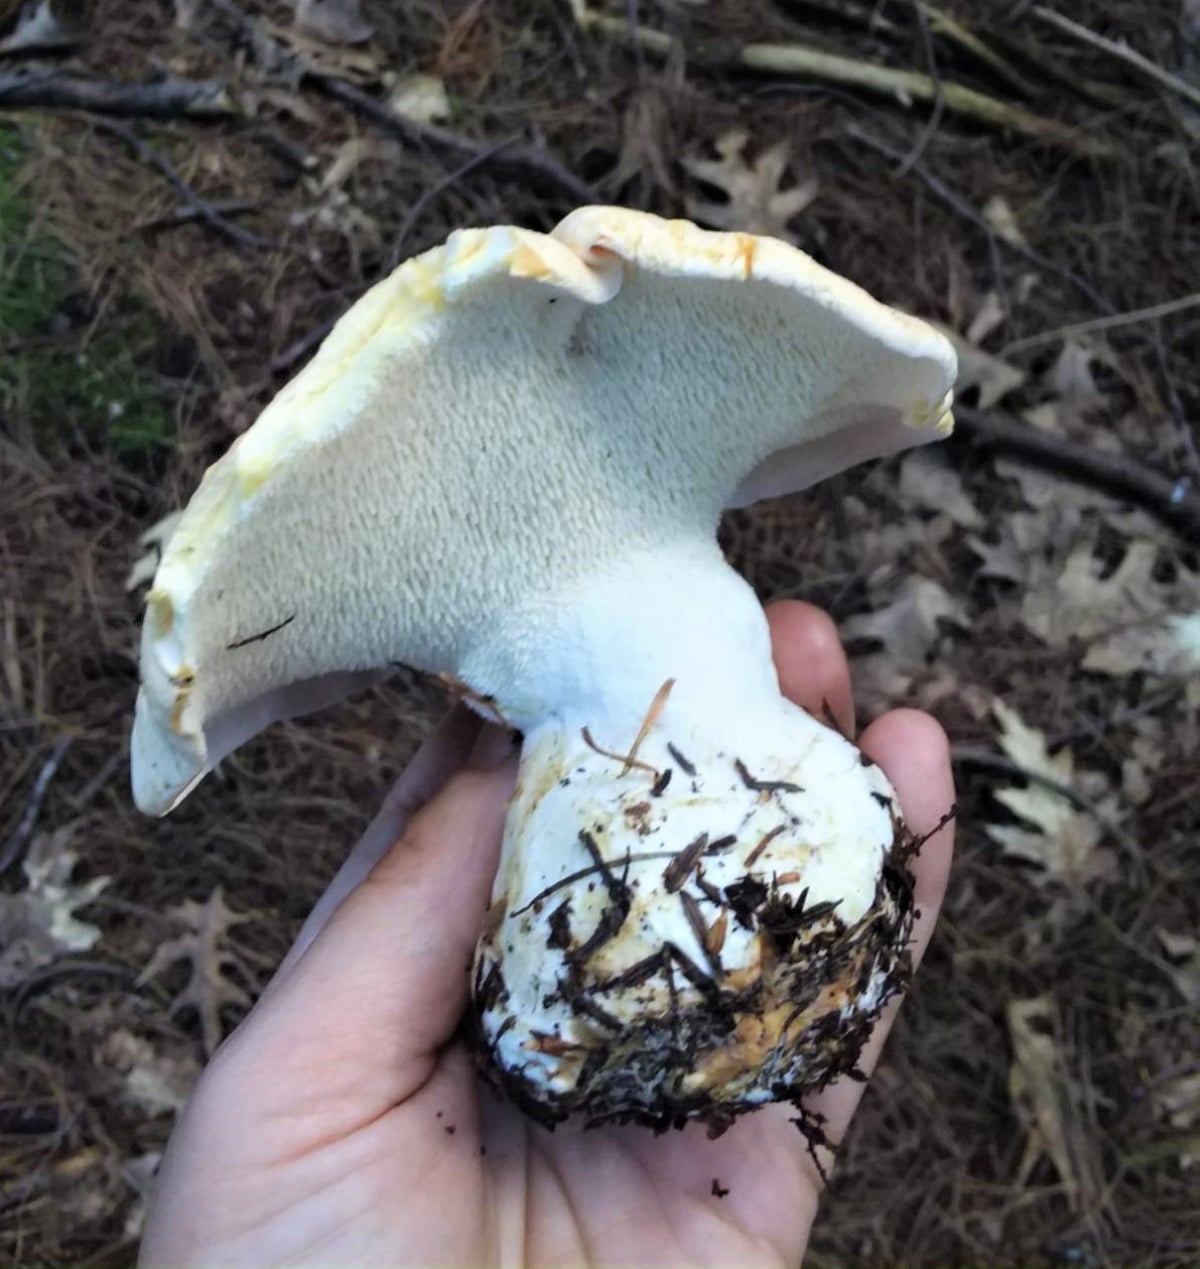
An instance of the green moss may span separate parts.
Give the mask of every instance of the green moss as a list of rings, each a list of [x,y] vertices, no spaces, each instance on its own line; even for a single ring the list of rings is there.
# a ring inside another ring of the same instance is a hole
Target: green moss
[[[171,418],[155,388],[155,369],[163,356],[159,331],[148,315],[126,302],[97,331],[77,328],[64,315],[76,287],[75,271],[64,247],[34,227],[29,200],[20,180],[25,145],[14,129],[0,126],[0,416],[47,453],[81,440],[108,448],[123,458],[143,457],[171,442]]]

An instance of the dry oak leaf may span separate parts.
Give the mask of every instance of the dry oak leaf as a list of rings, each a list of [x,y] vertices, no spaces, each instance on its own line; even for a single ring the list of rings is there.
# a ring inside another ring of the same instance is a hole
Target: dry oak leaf
[[[985,523],[984,518],[965,491],[961,476],[942,455],[921,447],[910,452],[902,460],[897,491],[900,501],[942,514],[961,527],[971,529],[981,528]]]
[[[685,198],[688,216],[717,228],[787,239],[789,222],[808,207],[819,194],[819,180],[813,176],[786,190],[780,189],[789,161],[789,146],[784,140],[765,150],[751,164],[743,157],[750,135],[741,129],[724,133],[713,145],[720,157],[716,160],[685,158],[681,164],[692,177],[725,192],[729,202],[721,203],[694,197]]]
[[[1027,1137],[1017,1185],[1023,1187],[1039,1157],[1047,1156],[1058,1174],[1072,1208],[1077,1208],[1081,1187],[1068,1130],[1070,1119],[1070,1093],[1055,1037],[1058,1030],[1057,1011],[1052,997],[1043,996],[1030,999],[1010,1001],[1005,1012],[1013,1054],[1009,1074],[1009,1096],[1015,1112],[1025,1128]]]
[[[940,584],[922,576],[913,574],[905,577],[890,603],[874,611],[852,617],[841,628],[845,640],[868,639],[880,641],[882,650],[855,658],[855,697],[867,713],[876,713],[902,699],[912,686],[913,678],[928,669],[928,658],[943,635],[942,622],[966,628],[969,619],[965,603],[949,594]]]
[[[967,338],[948,327],[939,325],[939,329],[954,345],[957,355],[958,368],[955,386],[955,397],[963,400],[973,389],[978,391],[976,405],[981,410],[987,410],[996,406],[1007,396],[1025,383],[1028,376],[1026,371],[984,350]]]
[[[14,894],[0,894],[0,988],[19,986],[35,971],[65,953],[90,950],[98,940],[102,931],[75,916],[75,910],[93,901],[109,885],[110,877],[97,877],[77,884],[72,878],[78,857],[67,846],[74,830],[69,825],[49,833],[35,835],[23,864],[27,888]]]
[[[248,915],[237,913],[228,907],[218,885],[203,904],[188,900],[170,910],[169,915],[183,926],[184,932],[160,945],[137,980],[139,986],[144,985],[179,961],[186,961],[191,969],[189,981],[170,1003],[169,1015],[173,1017],[185,1008],[194,1008],[199,1018],[205,1051],[211,1056],[222,1039],[221,1011],[224,1006],[249,1007],[255,979],[248,962],[258,959],[245,949],[236,947],[229,937],[233,927],[250,919]]]
[[[1097,849],[1105,827],[1096,814],[1080,810],[1068,796],[1032,779],[1025,788],[1012,787],[993,790],[993,796],[1029,826],[985,824],[987,835],[1001,846],[1005,855],[1038,865],[1042,871],[1035,875],[1042,881],[1057,880],[1079,885],[1111,874],[1115,861],[1110,851]],[[1016,711],[997,699],[992,710],[1000,726],[999,745],[1020,769],[1067,788],[1075,788],[1082,782],[1075,770],[1074,757],[1066,746],[1052,757],[1044,734],[1024,723]],[[1097,810],[1107,818],[1116,817],[1115,799],[1108,798],[1097,804]]]
[[[1172,581],[1158,581],[1159,547],[1149,540],[1132,540],[1117,568],[1106,576],[1106,562],[1097,554],[1097,537],[1085,537],[1074,546],[1055,582],[1028,588],[1021,611],[1026,626],[1049,644],[1061,646],[1076,638],[1088,644],[1082,668],[1118,677],[1138,672],[1192,679],[1200,669],[1200,576],[1176,560]]]

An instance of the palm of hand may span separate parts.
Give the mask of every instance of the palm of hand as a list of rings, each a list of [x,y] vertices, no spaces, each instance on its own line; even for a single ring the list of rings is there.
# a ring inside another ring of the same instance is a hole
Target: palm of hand
[[[143,1264],[348,1265],[796,1265],[816,1209],[821,1179],[790,1107],[772,1107],[742,1119],[715,1141],[698,1125],[660,1136],[635,1127],[541,1129],[481,1089],[469,1055],[453,1034],[467,1002],[470,955],[488,895],[513,767],[493,736],[475,744],[476,725],[458,717],[423,751],[327,895],[255,1010],[210,1065],[172,1140],[142,1247]],[[922,715],[894,713],[867,730],[861,742],[893,777],[913,830],[927,832],[945,811],[952,796],[944,736]],[[826,617],[794,603],[770,614],[782,687],[791,697],[819,709],[826,702],[849,724],[849,670]],[[917,955],[927,941],[949,863],[950,833],[944,829],[926,845],[917,875]],[[839,1140],[861,1095],[861,1083],[841,1080],[810,1101]],[[871,1069],[894,1010],[889,1011],[860,1063]]]
[[[349,1099],[339,1096],[304,1116],[298,1106],[274,1108],[278,1085],[267,1070],[241,1070],[236,1050],[228,1066],[219,1065],[189,1113],[180,1141],[211,1112],[207,1100],[259,1108],[264,1130],[234,1142],[179,1182],[180,1210],[165,1214],[175,1230],[160,1254],[153,1225],[143,1253],[148,1262],[248,1264],[663,1265],[795,1265],[816,1205],[814,1173],[783,1108],[751,1116],[714,1141],[699,1126],[657,1137],[643,1130],[617,1127],[584,1132],[567,1125],[550,1134],[480,1090],[469,1056],[457,1044],[443,1052],[411,1095],[397,1101],[398,1085],[382,1068]]]

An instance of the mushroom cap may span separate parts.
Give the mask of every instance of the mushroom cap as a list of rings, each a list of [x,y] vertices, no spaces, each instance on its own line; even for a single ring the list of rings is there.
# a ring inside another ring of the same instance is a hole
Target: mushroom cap
[[[455,232],[443,245],[403,264],[350,309],[306,366],[206,475],[168,542],[148,596],[132,751],[134,797],[141,810],[162,814],[174,807],[223,755],[270,722],[330,703],[398,662],[448,674],[477,661],[501,614],[543,612],[628,552],[711,536],[722,508],[806,487],[853,464],[946,434],[956,358],[949,340],[929,325],[887,307],[785,243],[612,208],[582,208],[546,235],[506,226]],[[510,698],[506,682],[468,685],[488,695],[511,723],[527,728],[555,706],[549,697]]]

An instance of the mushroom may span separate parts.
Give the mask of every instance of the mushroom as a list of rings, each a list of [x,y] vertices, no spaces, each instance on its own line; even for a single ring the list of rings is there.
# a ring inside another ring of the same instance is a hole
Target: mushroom
[[[207,473],[169,541],[148,595],[132,751],[134,798],[147,813],[170,811],[232,747],[271,722],[331,702],[397,662],[450,676],[479,711],[523,733],[519,773],[474,969],[474,1007],[483,1066],[531,1115],[550,1124],[569,1114],[667,1125],[698,1117],[717,1127],[769,1100],[792,1099],[850,1069],[882,1006],[906,979],[912,913],[907,837],[889,781],[846,737],[780,696],[764,614],[751,588],[725,563],[714,536],[721,509],[802,488],[860,462],[947,434],[956,355],[942,333],[879,302],[785,243],[611,207],[577,209],[548,235],[506,226],[465,230],[395,270],[347,312],[311,362]]]

